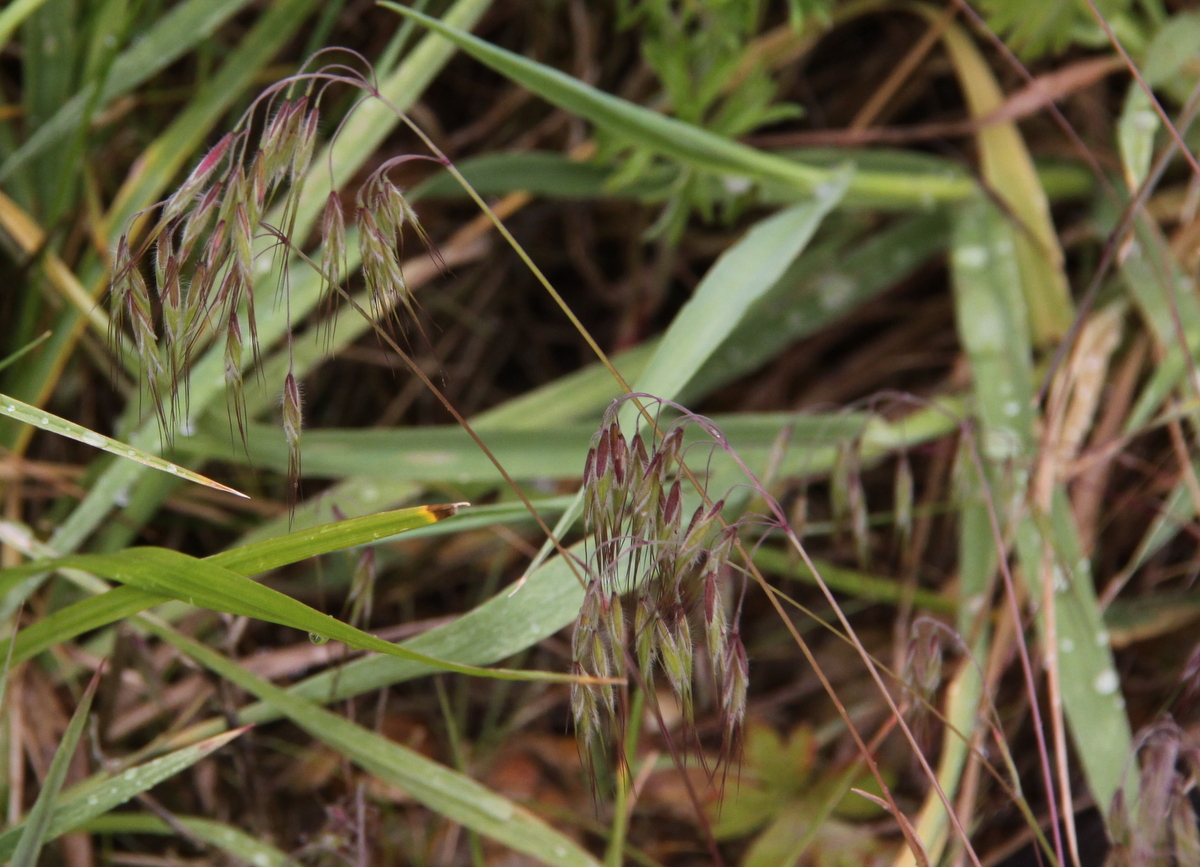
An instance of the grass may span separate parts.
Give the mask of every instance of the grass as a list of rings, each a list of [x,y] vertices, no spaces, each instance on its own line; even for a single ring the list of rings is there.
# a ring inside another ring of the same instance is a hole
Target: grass
[[[1200,18],[1153,2],[902,5],[882,2],[523,4],[477,0],[375,6],[188,0],[170,6],[35,0],[0,11],[0,275],[13,290],[0,299],[0,568],[2,853],[14,863],[491,864],[518,858],[546,864],[999,864],[1019,849],[1052,865],[1166,865],[1200,858],[1200,834],[1188,794],[1196,772],[1193,528],[1200,505],[1195,453],[1197,207],[1192,149]],[[300,36],[316,25],[330,47],[307,57]]]

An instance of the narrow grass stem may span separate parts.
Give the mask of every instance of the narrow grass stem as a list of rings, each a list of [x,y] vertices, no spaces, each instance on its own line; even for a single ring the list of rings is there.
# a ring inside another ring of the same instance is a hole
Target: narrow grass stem
[[[612,823],[604,862],[607,867],[621,867],[624,861],[625,842],[633,803],[633,761],[636,756],[640,735],[640,728],[644,705],[644,694],[639,686],[635,685],[630,688],[628,716],[624,742],[624,760],[617,763],[617,776]]]

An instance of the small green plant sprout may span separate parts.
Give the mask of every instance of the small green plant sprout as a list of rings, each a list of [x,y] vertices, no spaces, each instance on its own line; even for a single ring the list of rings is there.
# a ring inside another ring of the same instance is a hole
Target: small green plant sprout
[[[621,431],[616,415],[626,397],[610,406],[586,459],[584,473],[584,520],[588,541],[588,581],[572,644],[575,674],[633,680],[636,689],[653,701],[656,671],[664,675],[689,729],[693,719],[694,681],[702,671],[711,671],[712,689],[724,734],[723,757],[736,745],[745,711],[749,665],[737,626],[743,588],[729,614],[731,555],[738,527],[722,522],[723,500],[713,501],[684,463],[685,428],[698,426],[710,439],[710,448],[724,440],[711,422],[689,413],[630,440]],[[572,710],[583,753],[590,761],[606,730],[615,729],[622,744],[630,708],[627,692],[612,685],[572,686]],[[696,662],[701,652],[709,660],[705,667]],[[676,405],[659,401],[659,409]]]
[[[286,260],[295,252],[321,272],[326,310],[340,297],[348,297],[341,282],[347,277],[347,225],[340,194],[331,191],[318,222],[320,254],[310,259],[302,253],[296,225],[304,183],[309,174],[318,137],[321,101],[331,85],[342,84],[373,98],[382,99],[369,75],[337,62],[292,76],[269,87],[250,105],[233,130],[217,142],[170,197],[132,219],[117,243],[110,277],[114,338],[128,333],[142,368],[146,394],[157,414],[165,443],[192,427],[182,383],[198,348],[211,341],[224,340],[224,371],[230,414],[243,436],[246,424],[243,385],[244,370],[259,362],[260,344],[255,306],[265,296],[255,290],[264,277],[275,277],[276,303],[290,304]],[[371,310],[361,312],[378,322],[391,311],[415,312],[398,253],[404,228],[412,226],[423,243],[428,241],[402,191],[388,177],[388,171],[408,159],[445,160],[439,156],[406,155],[384,162],[360,189],[353,214]],[[282,422],[289,450],[289,474],[294,486],[298,477],[303,409],[301,389],[290,362],[281,394]],[[157,219],[147,227],[146,214],[156,211]],[[291,331],[286,332],[290,359]]]

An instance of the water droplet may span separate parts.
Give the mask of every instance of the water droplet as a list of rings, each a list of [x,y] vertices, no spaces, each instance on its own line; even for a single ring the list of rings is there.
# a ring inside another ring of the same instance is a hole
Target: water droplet
[[[91,806],[96,806],[99,802],[98,796],[94,795],[90,795],[87,799],[87,803]]]
[[[122,778],[127,781],[132,781],[136,779],[137,773],[135,769],[131,769],[126,771]]]
[[[1117,691],[1119,684],[1119,679],[1117,674],[1113,669],[1109,668],[1101,672],[1096,678],[1094,682],[1094,687],[1097,693],[1104,695],[1111,695]]]
[[[314,632],[309,632],[309,640],[316,645],[325,645],[329,640],[329,638],[318,633]]]
[[[955,252],[954,257],[955,263],[963,267],[970,268],[981,268],[986,265],[989,257],[988,250],[982,246],[965,246],[958,248]]]
[[[1068,638],[1061,639],[1060,646],[1063,653],[1071,653],[1075,648],[1075,644],[1073,640]]]

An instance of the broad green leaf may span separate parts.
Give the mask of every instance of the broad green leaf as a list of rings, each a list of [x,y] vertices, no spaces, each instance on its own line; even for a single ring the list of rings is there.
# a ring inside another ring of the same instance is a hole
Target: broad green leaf
[[[49,822],[46,839],[51,840],[76,829],[88,821],[107,812],[179,773],[212,753],[242,733],[245,729],[240,728],[215,736],[129,769],[118,775],[93,778],[64,792],[57,801]],[[12,857],[25,828],[24,824],[19,824],[0,834],[0,861]]]
[[[724,252],[705,275],[691,297],[671,323],[642,374],[635,382],[633,391],[673,400],[736,328],[753,305],[774,286],[804,249],[826,215],[841,201],[849,186],[852,173],[843,169],[819,186],[813,198],[779,212],[753,226],[743,238]],[[632,430],[633,405],[629,404],[623,418],[623,429]]]
[[[99,681],[98,671],[88,685],[58,745],[35,803],[22,825],[22,832],[11,862],[12,867],[35,867],[49,830],[59,792],[64,782],[69,765],[83,731]]]
[[[206,560],[243,576],[254,575],[314,556],[359,545],[367,544],[439,521],[454,511],[454,506],[423,506],[392,512],[380,513],[312,528],[246,545],[213,555]],[[12,651],[12,662],[19,662],[63,641],[161,604],[165,600],[161,594],[125,585],[69,605],[42,618],[19,633]],[[7,655],[8,641],[0,642],[0,657]],[[0,584],[10,584],[0,571]]]
[[[338,478],[350,475],[370,475],[377,483],[389,480],[414,482],[491,483],[503,481],[497,470],[465,431],[453,425],[387,429],[319,429],[308,431],[303,442],[303,475],[315,478]],[[486,429],[477,432],[513,479],[579,477],[596,425],[588,424],[521,430]],[[713,418],[738,453],[753,465],[771,451],[781,434],[789,432],[795,450],[829,447],[859,434],[869,419],[861,413],[819,415],[772,413],[717,416]],[[286,446],[275,426],[247,425],[245,445],[228,442],[227,431],[188,438],[185,447],[208,457],[284,471],[287,466]],[[688,442],[698,442],[706,438],[699,430],[692,430]],[[794,456],[803,461],[809,453]]]
[[[520,852],[525,853],[556,867],[598,867],[598,862],[566,836],[554,830],[530,812],[467,777],[373,732],[265,681],[212,650],[169,629],[149,624],[150,630],[215,673],[256,696],[268,706],[379,779],[396,786],[433,811]]]
[[[914,269],[945,248],[949,232],[949,222],[945,211],[940,209],[908,217],[848,244],[844,237],[816,242],[797,257],[770,289],[751,305],[734,329],[688,382],[678,398],[687,405],[767,363],[789,345],[828,326],[907,277]]]
[[[1081,553],[1065,492],[1055,489],[1050,515],[1032,515],[1025,504],[1031,462],[1037,446],[1034,430],[1032,351],[1024,321],[1024,296],[1011,254],[1013,229],[995,206],[981,199],[962,208],[955,228],[952,270],[959,334],[971,362],[983,458],[992,468],[987,479],[996,509],[1001,515],[1016,515],[1015,535],[1023,574],[1031,599],[1042,600],[1043,546],[1054,553],[1053,594],[1059,670],[1064,712],[1091,792],[1105,812],[1118,788],[1136,786],[1136,774],[1124,773],[1132,752],[1132,738],[1107,633],[1096,600],[1090,563]],[[1039,607],[1037,625],[1044,642],[1048,629],[1048,613]],[[976,545],[990,535],[990,528],[981,528]]]
[[[750,147],[603,92],[554,69],[509,52],[406,7],[385,0],[380,4],[414,20],[447,38],[476,59],[555,104],[634,144],[704,170],[735,178],[781,182],[807,194],[832,179],[833,172],[806,166]],[[907,206],[943,200],[956,200],[970,194],[973,184],[967,180],[925,177],[917,181],[902,173],[862,172],[855,175],[850,186],[851,195],[876,202]]]
[[[247,495],[192,471],[135,447],[94,432],[87,428],[0,393],[0,414],[43,430],[76,440],[85,444],[131,460],[148,467],[171,474],[186,480],[245,498]]]

